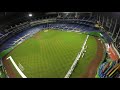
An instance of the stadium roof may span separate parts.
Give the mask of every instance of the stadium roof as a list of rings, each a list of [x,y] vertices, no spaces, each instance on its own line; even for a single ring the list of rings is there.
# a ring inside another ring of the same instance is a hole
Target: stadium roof
[[[5,24],[9,22],[18,19],[16,18],[21,18],[21,17],[23,18],[18,20],[18,21],[24,19],[28,19],[29,20],[28,14],[31,13],[32,13],[34,17],[38,17],[47,16],[49,17],[51,15],[57,15],[57,13],[66,13],[64,12],[0,12],[0,26]],[[118,24],[120,21],[120,12],[94,12],[92,13],[96,13],[100,15],[102,16],[100,17],[105,16],[105,18],[110,17],[110,18],[114,18],[118,19]],[[69,12],[72,13],[77,13],[75,12]],[[81,12],[79,13],[83,13],[85,12]]]

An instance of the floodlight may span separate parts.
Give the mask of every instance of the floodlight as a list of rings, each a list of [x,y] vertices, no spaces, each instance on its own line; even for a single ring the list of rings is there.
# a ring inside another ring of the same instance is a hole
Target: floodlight
[[[32,17],[33,16],[30,12],[29,15],[29,17]]]

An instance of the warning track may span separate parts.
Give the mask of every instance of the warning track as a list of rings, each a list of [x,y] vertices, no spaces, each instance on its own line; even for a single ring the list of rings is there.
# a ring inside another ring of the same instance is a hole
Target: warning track
[[[96,56],[92,61],[88,67],[87,72],[83,75],[79,77],[82,78],[95,78],[95,77],[97,70],[98,67],[100,63],[103,58],[104,52],[104,47],[103,42],[102,44],[100,39],[99,41],[97,37],[96,39],[97,45],[97,49]]]

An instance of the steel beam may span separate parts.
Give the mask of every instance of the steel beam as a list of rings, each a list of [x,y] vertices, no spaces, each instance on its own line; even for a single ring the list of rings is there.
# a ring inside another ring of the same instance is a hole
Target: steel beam
[[[117,18],[115,24],[112,34],[112,38],[116,29],[117,23]]]
[[[115,43],[117,41],[119,33],[120,33],[120,27],[119,30],[117,33],[115,40]]]

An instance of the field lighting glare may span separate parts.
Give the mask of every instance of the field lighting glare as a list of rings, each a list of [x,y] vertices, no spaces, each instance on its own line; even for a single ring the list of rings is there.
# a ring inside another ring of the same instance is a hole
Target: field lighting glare
[[[29,17],[32,17],[32,14],[30,12]]]

